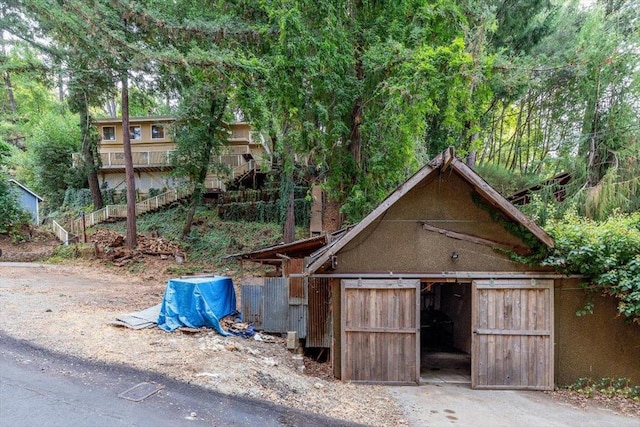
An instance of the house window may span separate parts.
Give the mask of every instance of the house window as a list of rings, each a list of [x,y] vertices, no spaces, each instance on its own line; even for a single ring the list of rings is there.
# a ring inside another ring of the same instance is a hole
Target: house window
[[[102,140],[109,141],[115,141],[116,137],[115,136],[115,127],[113,126],[103,126],[102,129]]]
[[[139,126],[131,126],[129,127],[130,131],[130,139],[133,140],[140,140],[141,138],[141,127]]]
[[[160,125],[152,125],[151,129],[151,133],[152,139],[164,139],[164,135],[165,129],[164,131],[164,126]]]

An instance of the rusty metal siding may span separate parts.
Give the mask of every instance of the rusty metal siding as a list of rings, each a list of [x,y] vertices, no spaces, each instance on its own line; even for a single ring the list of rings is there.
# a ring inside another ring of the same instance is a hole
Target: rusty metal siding
[[[289,277],[291,274],[304,273],[304,260],[300,258],[301,259],[289,259],[284,261],[283,266],[284,276],[289,278],[290,282],[289,287],[289,297],[294,298],[304,298],[304,278],[291,278]]]
[[[307,318],[308,327],[306,342],[306,347],[316,347],[329,348],[331,344],[330,301],[330,279],[326,278],[308,278],[308,320]]]
[[[276,278],[264,278],[263,301],[263,326],[265,332],[282,333],[287,332],[289,327],[288,320],[288,313],[289,303],[288,299],[289,291],[289,282],[287,278],[278,277]]]
[[[243,283],[241,290],[241,300],[242,306],[241,310],[243,321],[252,324],[256,330],[263,330],[263,285],[247,284]]]

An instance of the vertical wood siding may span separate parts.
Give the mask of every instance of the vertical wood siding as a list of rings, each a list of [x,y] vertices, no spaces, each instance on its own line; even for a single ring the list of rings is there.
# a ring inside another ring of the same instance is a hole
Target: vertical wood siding
[[[553,390],[553,280],[485,280],[473,282],[472,311],[473,350],[472,355],[472,387],[480,389],[516,389]]]
[[[419,301],[418,296],[419,284],[417,280],[406,281],[398,280],[343,280],[342,285],[342,362],[342,379],[357,382],[375,382],[397,384],[419,383]]]

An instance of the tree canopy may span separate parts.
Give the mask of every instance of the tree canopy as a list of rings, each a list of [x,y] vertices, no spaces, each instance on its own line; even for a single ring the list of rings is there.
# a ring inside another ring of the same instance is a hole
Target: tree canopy
[[[563,171],[573,175],[567,194],[582,215],[603,220],[616,209],[631,212],[640,208],[640,142],[639,109],[637,0],[605,0],[592,2],[541,0],[402,1],[386,2],[363,0],[253,2],[241,0],[208,2],[206,7],[192,0],[160,1],[9,0],[4,4],[0,15],[3,32],[2,68],[5,78],[2,134],[8,138],[21,109],[32,114],[48,105],[25,97],[32,81],[59,88],[73,110],[82,113],[81,123],[88,123],[92,112],[125,89],[123,78],[132,85],[133,110],[140,112],[163,103],[163,111],[174,115],[186,111],[194,93],[207,93],[226,99],[226,117],[235,111],[266,133],[287,178],[294,164],[306,167],[308,179],[323,186],[329,198],[351,222],[357,221],[404,179],[438,152],[451,144],[474,166],[502,180],[505,194]],[[85,128],[82,139],[86,162],[90,162],[96,141]],[[119,110],[109,102],[111,114]]]

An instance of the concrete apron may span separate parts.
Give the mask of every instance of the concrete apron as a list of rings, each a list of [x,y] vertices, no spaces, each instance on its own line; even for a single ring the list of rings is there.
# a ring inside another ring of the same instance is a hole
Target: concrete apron
[[[496,427],[500,426],[539,427],[572,426],[589,427],[636,427],[640,426],[640,419],[616,414],[606,409],[593,408],[583,409],[555,400],[545,393],[533,391],[472,390],[468,384],[426,384],[418,386],[388,387],[389,393],[403,409],[410,426],[451,426]]]

